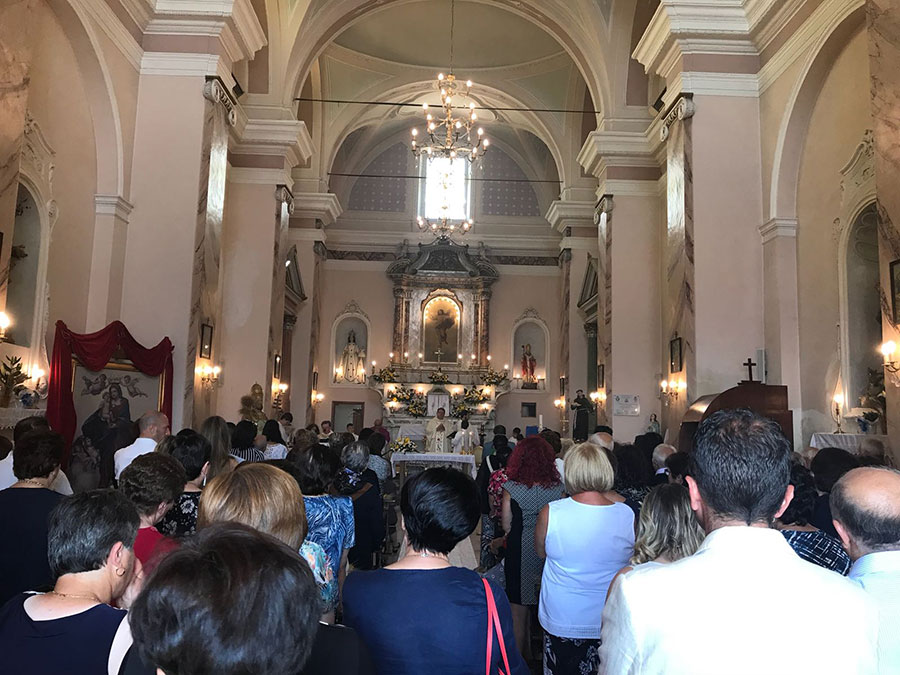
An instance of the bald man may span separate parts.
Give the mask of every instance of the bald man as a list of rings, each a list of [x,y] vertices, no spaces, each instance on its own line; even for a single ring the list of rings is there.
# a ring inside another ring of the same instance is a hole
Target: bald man
[[[661,444],[656,446],[652,453],[652,464],[655,474],[651,485],[658,485],[668,483],[668,472],[666,468],[666,461],[668,457],[676,453],[677,449],[673,446],[668,444]]]
[[[139,436],[132,445],[124,447],[116,452],[114,456],[115,475],[117,481],[122,471],[137,457],[154,451],[157,444],[169,434],[169,421],[166,415],[159,411],[151,411],[144,413],[138,421]]]
[[[867,591],[878,607],[879,615],[878,652],[880,673],[900,673],[900,588],[900,472],[882,467],[865,467],[851,470],[836,483],[830,495],[830,503],[835,527],[844,547],[854,562],[848,576]]]

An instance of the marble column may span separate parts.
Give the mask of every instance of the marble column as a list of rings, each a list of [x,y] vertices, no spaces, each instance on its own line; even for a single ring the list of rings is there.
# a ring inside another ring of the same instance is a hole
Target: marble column
[[[316,422],[316,407],[312,402],[311,394],[315,390],[321,370],[318,362],[319,356],[318,352],[322,305],[321,301],[322,295],[323,268],[327,255],[327,250],[322,242],[316,242],[314,249],[315,254],[314,259],[312,294],[311,298],[310,341],[308,371],[309,395],[307,399],[307,409],[306,420],[307,424]],[[324,369],[327,373],[328,367],[327,363],[323,363]],[[325,413],[329,418],[331,413]],[[325,356],[326,362],[329,357]]]
[[[275,230],[273,240],[273,250],[271,288],[271,298],[269,322],[269,334],[267,358],[267,379],[263,387],[269,390],[270,395],[275,395],[272,387],[284,381],[283,340],[285,313],[285,296],[287,247],[287,233],[289,226],[290,216],[293,211],[293,196],[287,185],[278,185],[275,192]],[[275,378],[274,367],[276,355],[280,356],[282,361],[280,376]]]
[[[395,356],[398,361],[402,360],[402,355],[404,351],[404,337],[406,333],[406,324],[404,290],[402,287],[394,287],[393,291],[394,299],[394,315],[392,343],[392,350]]]
[[[888,295],[891,285],[890,264],[900,258],[900,192],[897,188],[900,183],[900,146],[898,142],[897,121],[900,108],[900,7],[892,0],[866,0],[871,86],[873,131],[875,150],[875,167],[879,229],[879,249],[884,340],[900,341],[900,326],[894,323],[893,299]],[[888,385],[886,389],[888,430],[895,459],[900,458],[900,388]]]
[[[586,397],[598,390],[597,370],[598,358],[598,325],[596,320],[584,324],[584,328],[587,344],[587,378]],[[589,415],[589,422],[588,427],[591,432],[596,425],[598,417],[603,412],[600,407],[596,407]]]
[[[607,395],[607,401],[599,412],[598,417],[607,425],[611,419],[610,403],[613,390],[612,371],[612,268],[611,253],[612,249],[611,224],[613,216],[614,200],[612,194],[605,194],[600,198],[597,207],[598,247],[598,286],[596,348],[598,365],[603,365],[603,382],[598,382],[597,387]]]
[[[479,310],[477,354],[477,364],[483,367],[489,365],[487,357],[490,353],[490,303],[492,293],[490,289],[482,289],[476,292],[476,296]]]
[[[314,304],[316,289],[316,247],[325,237],[324,230],[292,227],[288,233],[288,241],[296,247],[297,271],[300,275],[304,292],[306,298],[298,305],[296,313],[296,322],[292,332],[291,353],[298,356],[291,359],[290,372],[291,411],[294,415],[296,427],[306,424],[311,409],[309,405],[312,388],[313,360],[310,355],[317,347],[319,339],[317,319],[316,332],[313,332]],[[323,416],[309,421],[320,421],[329,417],[330,411],[323,407]],[[298,208],[298,195],[294,192],[295,214]]]
[[[5,307],[9,272],[11,244],[13,236],[18,189],[19,166],[25,130],[25,122],[31,55],[31,37],[36,0],[8,0],[0,4],[0,231],[6,244],[0,252],[0,308]]]

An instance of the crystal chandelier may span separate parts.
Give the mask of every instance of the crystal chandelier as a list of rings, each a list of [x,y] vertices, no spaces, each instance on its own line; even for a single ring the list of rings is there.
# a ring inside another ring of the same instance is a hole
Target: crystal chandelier
[[[468,98],[473,84],[471,80],[462,83],[458,81],[453,73],[453,51],[455,15],[455,0],[451,0],[450,45],[450,74],[439,73],[437,79],[437,88],[440,92],[441,102],[441,110],[435,114],[431,114],[428,102],[423,104],[426,124],[425,132],[421,138],[418,128],[412,128],[411,150],[418,157],[424,156],[429,159],[440,157],[452,159],[462,157],[473,163],[487,152],[490,142],[484,135],[484,129],[476,126],[478,118],[474,102],[469,102],[468,107],[462,107],[466,114],[458,116],[454,114],[453,102],[462,98]]]

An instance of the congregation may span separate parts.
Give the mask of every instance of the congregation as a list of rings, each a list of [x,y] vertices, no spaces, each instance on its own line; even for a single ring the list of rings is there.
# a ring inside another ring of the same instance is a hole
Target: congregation
[[[137,441],[116,453],[116,487],[71,494],[62,469],[64,442],[39,416],[19,421],[0,499],[0,644],[2,673],[223,674],[507,673],[714,673],[900,673],[900,640],[891,626],[900,616],[900,472],[886,466],[883,455],[855,457],[835,448],[797,455],[776,423],[744,409],[713,413],[699,428],[691,454],[679,452],[652,431],[622,445],[602,426],[584,443],[574,444],[548,428],[516,442],[500,424],[486,446],[476,479],[457,469],[437,466],[396,480],[384,455],[389,433],[379,423],[354,435],[311,426],[293,431],[291,415],[259,425],[215,417],[170,436],[166,415],[151,411],[139,419]],[[480,525],[480,564],[475,571],[451,563],[458,546],[470,546]],[[797,641],[830,645],[827,649],[796,649]]]

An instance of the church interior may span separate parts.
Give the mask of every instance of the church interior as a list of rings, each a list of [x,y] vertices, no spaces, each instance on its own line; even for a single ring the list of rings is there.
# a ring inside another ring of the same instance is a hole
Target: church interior
[[[330,420],[338,431],[382,419],[393,434],[414,435],[440,405],[486,435],[494,425],[574,432],[609,425],[618,441],[654,429],[677,446],[681,427],[740,384],[768,390],[799,450],[843,431],[850,448],[859,436],[875,435],[900,452],[900,231],[900,149],[895,141],[899,59],[888,0],[13,0],[0,6],[0,285],[5,429],[37,410],[76,428],[92,410],[124,395],[134,414],[167,399],[173,432],[216,414],[235,421],[249,391],[267,417],[290,411],[296,427]],[[108,364],[78,356],[85,337],[109,328],[149,351],[160,344],[168,365],[142,366],[120,346],[104,354]]]

